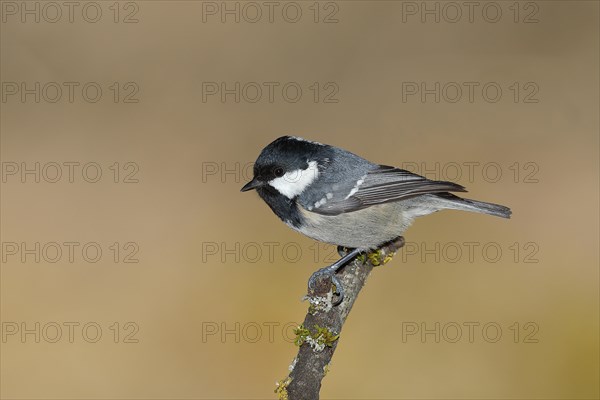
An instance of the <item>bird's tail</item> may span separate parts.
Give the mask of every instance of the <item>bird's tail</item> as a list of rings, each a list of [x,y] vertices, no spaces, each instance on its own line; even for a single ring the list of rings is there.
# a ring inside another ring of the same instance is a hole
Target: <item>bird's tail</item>
[[[512,212],[508,207],[496,204],[467,199],[459,197],[450,193],[438,193],[434,195],[444,201],[444,208],[451,209],[475,212],[506,218],[510,218]]]

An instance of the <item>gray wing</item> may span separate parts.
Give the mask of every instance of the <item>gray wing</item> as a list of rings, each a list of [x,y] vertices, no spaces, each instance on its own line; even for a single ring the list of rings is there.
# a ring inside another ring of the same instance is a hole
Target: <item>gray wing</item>
[[[388,166],[380,165],[371,170],[363,177],[362,182],[347,193],[335,193],[325,202],[314,206],[310,211],[325,215],[336,215],[362,209],[373,205],[392,202],[422,194],[453,192],[467,192],[463,186],[448,181],[434,181],[408,171]]]

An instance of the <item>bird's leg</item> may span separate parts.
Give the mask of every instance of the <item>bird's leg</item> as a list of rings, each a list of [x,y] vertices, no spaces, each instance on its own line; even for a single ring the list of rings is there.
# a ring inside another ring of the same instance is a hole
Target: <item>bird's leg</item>
[[[353,259],[360,254],[360,249],[353,249],[333,264],[318,270],[311,275],[308,284],[309,293],[314,290],[317,285],[317,281],[326,276],[330,277],[332,284],[335,285],[335,294],[338,294],[338,299],[332,303],[335,306],[341,303],[344,297],[343,286],[335,274],[340,269],[349,263]]]

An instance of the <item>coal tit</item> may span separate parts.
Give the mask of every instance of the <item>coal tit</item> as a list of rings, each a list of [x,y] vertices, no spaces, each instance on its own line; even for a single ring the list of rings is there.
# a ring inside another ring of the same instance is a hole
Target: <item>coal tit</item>
[[[450,192],[466,192],[464,187],[453,182],[431,180],[408,171],[388,166],[375,164],[343,149],[291,136],[284,136],[275,140],[263,149],[254,166],[254,178],[243,187],[241,191],[255,189],[276,215],[290,227],[316,240],[340,246],[362,250],[374,249],[402,235],[416,218],[444,209],[469,211],[507,218],[511,216],[511,210],[505,206],[461,198]]]

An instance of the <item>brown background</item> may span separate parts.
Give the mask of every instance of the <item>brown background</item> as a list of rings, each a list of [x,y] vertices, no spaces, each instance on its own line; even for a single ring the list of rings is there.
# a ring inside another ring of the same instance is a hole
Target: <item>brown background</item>
[[[598,3],[591,1],[538,1],[535,24],[522,21],[533,9],[520,4],[519,22],[515,24],[509,2],[495,2],[504,12],[496,24],[481,17],[482,1],[471,24],[464,15],[456,24],[402,14],[402,2],[337,1],[337,23],[313,23],[312,2],[300,3],[304,15],[298,23],[286,22],[276,7],[274,22],[220,22],[218,15],[203,20],[201,1],[137,1],[136,23],[123,23],[124,14],[136,10],[122,3],[118,24],[113,21],[112,2],[98,2],[103,12],[100,22],[86,23],[77,7],[72,24],[64,17],[54,24],[5,14],[1,29],[1,78],[4,83],[97,82],[104,90],[100,102],[86,102],[77,89],[72,104],[64,97],[56,103],[9,95],[1,105],[1,158],[7,163],[98,162],[104,174],[98,183],[88,183],[77,173],[72,184],[64,177],[57,184],[9,175],[2,184],[1,233],[3,243],[98,242],[104,253],[97,263],[86,262],[77,251],[73,264],[64,255],[56,264],[7,254],[1,270],[3,332],[15,324],[63,325],[62,338],[53,344],[45,337],[7,335],[1,346],[2,398],[273,398],[274,381],[282,379],[297,349],[284,338],[286,323],[301,321],[307,305],[300,302],[310,272],[327,262],[322,252],[314,259],[314,243],[286,228],[254,194],[238,192],[247,177],[239,169],[254,160],[264,145],[285,133],[340,146],[383,164],[493,162],[501,166],[502,178],[494,183],[478,169],[470,181],[466,167],[456,181],[469,187],[471,197],[509,205],[514,212],[512,221],[452,211],[422,218],[404,236],[416,246],[459,244],[479,242],[472,263],[464,253],[452,264],[452,255],[398,255],[389,265],[375,271],[347,322],[322,392],[323,398],[598,398],[598,86]],[[277,90],[274,102],[222,101],[215,95],[203,102],[202,82],[227,82],[230,87],[236,82],[297,82],[304,90],[300,102],[286,102]],[[477,90],[474,101],[420,101],[418,95],[402,101],[402,82],[497,82],[504,90],[497,103],[486,102]],[[464,328],[459,342],[450,344],[451,330],[436,344],[433,335],[401,337],[410,323],[446,326],[453,322]],[[491,344],[478,329],[471,344],[464,322],[495,323],[503,329],[500,341]],[[137,242],[139,263],[113,262],[110,244]],[[113,82],[138,84],[137,103],[114,102],[109,87]],[[314,102],[309,87],[313,82],[338,84],[337,103]],[[138,183],[114,183],[110,164],[136,162]],[[536,103],[514,102],[509,85],[533,82],[539,89]],[[95,321],[104,333],[96,344],[82,339],[81,326]],[[487,262],[480,250],[488,242],[503,250],[498,263]],[[235,254],[211,255],[204,251],[212,242],[241,250]],[[126,322],[138,324],[137,343],[123,343]],[[203,329],[224,325],[238,334],[203,336]],[[534,343],[523,343],[527,321],[538,327]],[[65,322],[80,323],[70,344]],[[110,325],[119,321],[121,334],[115,344]],[[282,254],[285,244],[293,257],[295,248],[302,251],[299,261]],[[512,324],[520,323],[519,343],[514,343]],[[216,165],[219,173],[203,178],[203,170]],[[278,242],[271,260],[265,242]],[[237,167],[239,173],[220,176],[221,169]],[[264,252],[254,263],[253,243]],[[528,163],[538,170],[527,183]],[[512,165],[517,161],[520,173],[515,181]],[[263,328],[255,343],[256,325]],[[513,243],[521,250],[515,259]]]

